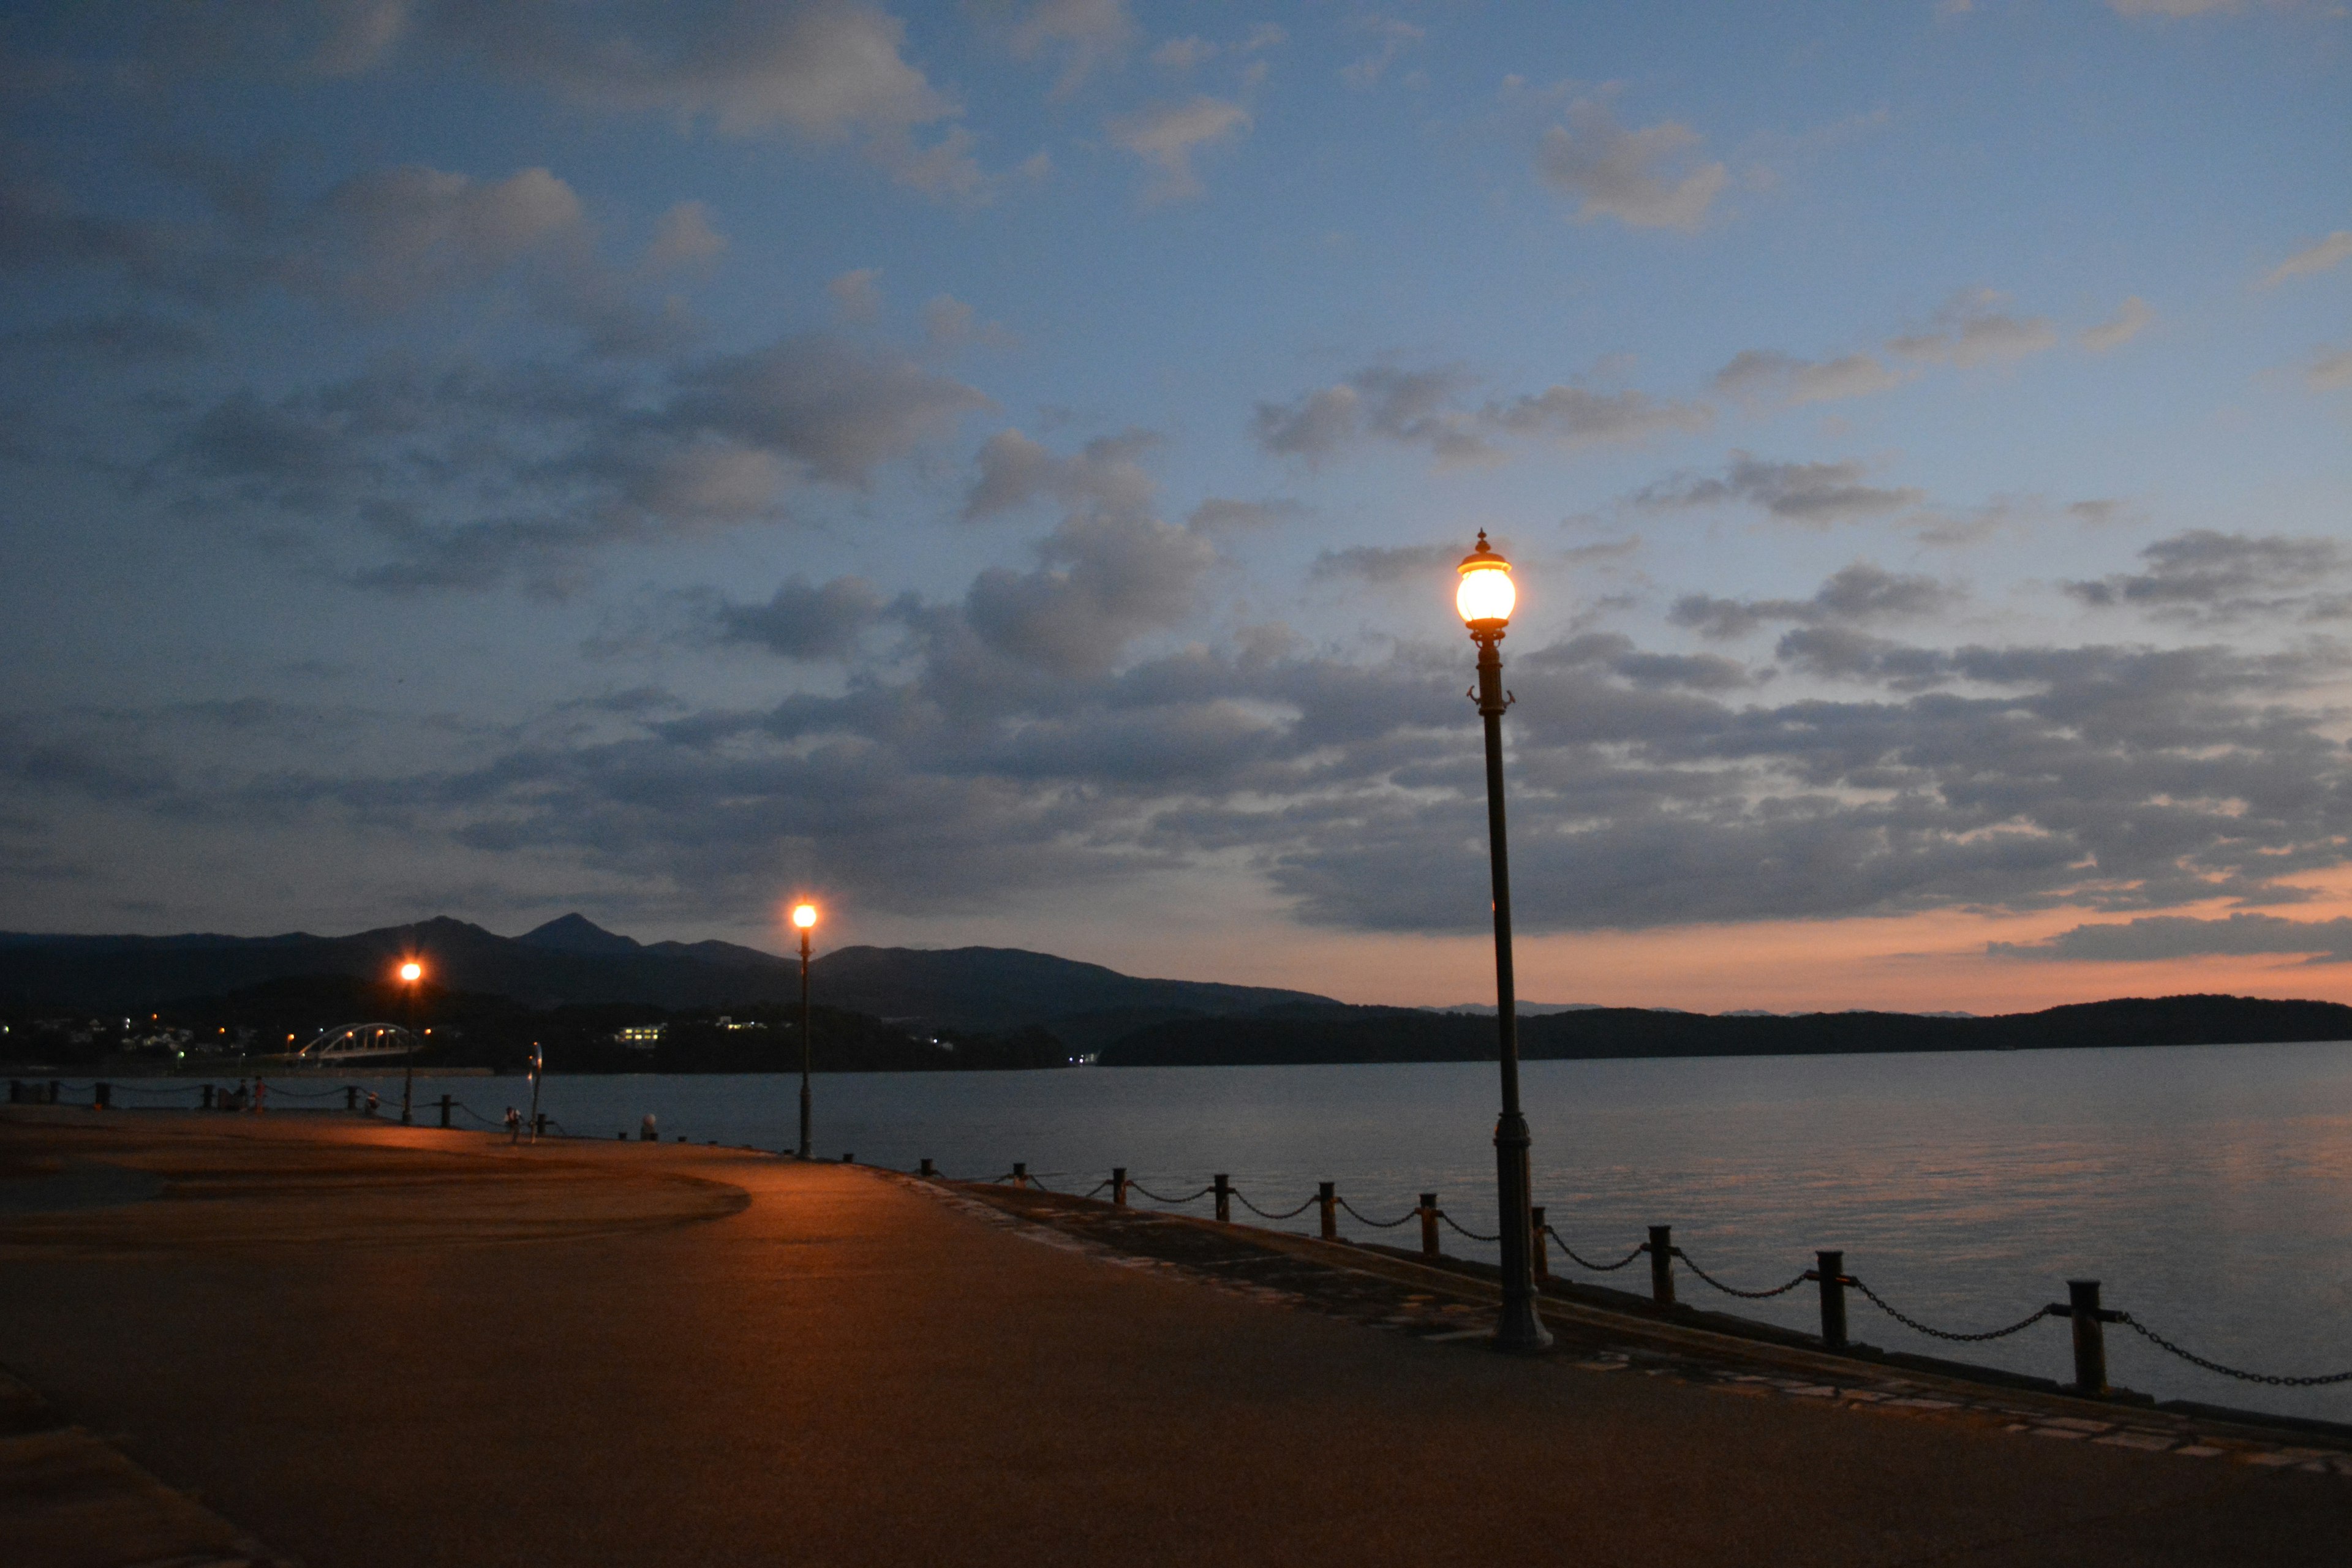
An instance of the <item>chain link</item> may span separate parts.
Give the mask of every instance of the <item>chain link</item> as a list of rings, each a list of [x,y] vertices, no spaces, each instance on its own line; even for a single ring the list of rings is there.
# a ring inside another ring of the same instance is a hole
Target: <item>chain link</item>
[[[1801,1272],[1793,1279],[1779,1287],[1759,1290],[1745,1290],[1727,1285],[1716,1279],[1689,1258],[1683,1249],[1677,1247],[1673,1249],[1673,1256],[1681,1258],[1694,1275],[1717,1290],[1728,1295],[1746,1300],[1766,1300],[1787,1293],[1806,1281],[1806,1274]]]
[[[1437,1213],[1437,1217],[1464,1237],[1481,1243],[1498,1243],[1501,1238],[1500,1235],[1486,1235],[1470,1230],[1457,1223],[1441,1208]]]
[[[2016,1333],[2044,1319],[2055,1315],[2047,1305],[2013,1324],[1991,1331],[1973,1333],[1952,1332],[1933,1328],[1912,1318],[1893,1307],[1859,1279],[1848,1275],[1845,1279],[1874,1304],[1904,1325],[1928,1337],[1950,1342],[1983,1342]]]
[[[1139,1182],[1131,1180],[1127,1184],[1130,1189],[1155,1203],[1171,1206],[1179,1206],[1192,1202],[1214,1191],[1213,1184],[1204,1186],[1191,1194],[1179,1197],[1167,1196],[1152,1192]]]
[[[1410,1222],[1419,1216],[1421,1211],[1417,1206],[1399,1218],[1391,1221],[1376,1221],[1361,1215],[1343,1197],[1336,1197],[1337,1205],[1361,1223],[1377,1229],[1395,1228]]]
[[[2200,1356],[2172,1342],[2140,1323],[2127,1312],[2117,1312],[2109,1320],[2124,1324],[2165,1351],[2204,1370],[2242,1381],[2278,1387],[2315,1387],[2352,1382],[2352,1371],[2331,1374],[2309,1376],[2293,1376],[2256,1373],[2229,1367]]]
[[[1595,1264],[1578,1254],[1553,1227],[1548,1224],[1544,1227],[1545,1234],[1558,1243],[1565,1255],[1571,1260],[1585,1268],[1598,1272],[1611,1272],[1626,1268],[1643,1256],[1647,1250],[1646,1244],[1636,1246],[1626,1257],[1615,1263],[1608,1264]]]
[[[1237,1189],[1232,1189],[1231,1195],[1251,1212],[1267,1220],[1279,1221],[1293,1218],[1316,1204],[1319,1195],[1311,1195],[1292,1210],[1277,1213],[1273,1213],[1259,1208]]]

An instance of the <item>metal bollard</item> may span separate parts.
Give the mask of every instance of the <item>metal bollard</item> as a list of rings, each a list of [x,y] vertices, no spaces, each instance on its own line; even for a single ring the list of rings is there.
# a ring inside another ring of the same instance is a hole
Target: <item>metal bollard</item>
[[[1318,1201],[1320,1211],[1320,1234],[1322,1240],[1332,1241],[1338,1240],[1336,1184],[1326,1180],[1318,1184]]]
[[[2107,1392],[2103,1326],[2106,1315],[2100,1307],[2101,1282],[2097,1280],[2068,1280],[2069,1313],[2072,1321],[2076,1394],[2103,1397]]]
[[[1017,1186],[1025,1187],[1029,1181],[1025,1162],[1014,1162],[1013,1165],[1012,1180],[1013,1184]]]
[[[546,1134],[547,1115],[543,1112],[535,1114],[532,1121],[534,1141],[544,1138]]]
[[[1110,1184],[1113,1207],[1123,1208],[1128,1206],[1128,1174],[1126,1167],[1113,1167]]]
[[[445,1129],[450,1128],[452,1124],[452,1106],[453,1097],[446,1092],[439,1100],[439,1126]]]
[[[1214,1194],[1214,1217],[1218,1223],[1231,1223],[1231,1204],[1232,1193],[1229,1174],[1220,1173],[1213,1176]]]
[[[937,1174],[933,1159],[926,1157],[919,1161],[919,1174],[925,1179],[934,1179]]]
[[[9,1104],[15,1104],[19,1103],[22,1098],[22,1080],[11,1079],[9,1085]]]
[[[1422,1251],[1425,1256],[1433,1257],[1440,1255],[1438,1194],[1433,1193],[1420,1194],[1418,1212],[1421,1220]]]
[[[854,1152],[845,1152],[842,1157],[842,1163],[850,1164],[856,1163]],[[541,1121],[543,1128],[544,1117]]]
[[[97,1110],[106,1110],[110,1109],[112,1084],[106,1082],[95,1082],[93,1086],[93,1097],[92,1109]]]
[[[1844,1350],[1848,1343],[1842,1250],[1818,1250],[1815,1278],[1819,1280],[1822,1334],[1824,1349],[1835,1351]]]
[[[201,1100],[201,1109],[207,1110],[215,1110],[215,1086],[208,1083],[202,1086]]]
[[[1673,1263],[1674,1251],[1670,1226],[1653,1226],[1648,1228],[1649,1240],[1645,1248],[1650,1254],[1654,1303],[1668,1308],[1675,1305]]]
[[[49,1080],[47,1086],[47,1103],[53,1105],[59,1103],[61,1089],[61,1080]]]
[[[347,1112],[355,1112],[357,1109],[358,1089],[356,1086],[347,1085],[344,1089]]]
[[[1530,1208],[1532,1259],[1533,1274],[1537,1279],[1549,1279],[1546,1210],[1543,1205],[1534,1205]]]

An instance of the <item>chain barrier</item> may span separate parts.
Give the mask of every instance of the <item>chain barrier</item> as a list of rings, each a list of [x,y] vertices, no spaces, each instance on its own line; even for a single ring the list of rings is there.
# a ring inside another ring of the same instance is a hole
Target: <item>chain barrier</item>
[[[2016,1333],[2044,1319],[2055,1315],[2047,1305],[2013,1324],[1991,1331],[1973,1333],[1952,1332],[1935,1329],[1910,1317],[1889,1304],[1861,1279],[1849,1275],[1845,1280],[1881,1310],[1908,1328],[1932,1338],[1950,1342],[1983,1342]]]
[[[283,1097],[298,1099],[319,1099],[343,1094],[346,1090],[342,1085],[308,1091],[284,1087],[272,1081],[269,1085],[269,1092],[272,1097]]]
[[[111,1091],[115,1094],[134,1094],[163,1096],[198,1093],[203,1086],[195,1084],[189,1084],[169,1087],[156,1087],[121,1083],[116,1083]]]
[[[1441,1209],[1437,1211],[1437,1217],[1464,1237],[1481,1243],[1498,1243],[1501,1238],[1499,1233],[1496,1235],[1486,1235],[1470,1230],[1453,1219],[1446,1212]]]
[[[1194,1201],[1214,1191],[1213,1184],[1204,1186],[1191,1194],[1179,1197],[1168,1196],[1152,1192],[1139,1182],[1130,1180],[1128,1184],[1130,1189],[1155,1203],[1170,1206],[1180,1206]]]
[[[1585,1258],[1576,1252],[1555,1229],[1547,1224],[1544,1228],[1546,1234],[1559,1244],[1563,1253],[1571,1260],[1584,1268],[1597,1272],[1611,1272],[1628,1267],[1646,1253],[1646,1245],[1636,1246],[1626,1257],[1615,1263],[1598,1264]]]
[[[1277,1221],[1288,1220],[1303,1213],[1317,1203],[1318,1195],[1311,1195],[1292,1210],[1276,1213],[1272,1213],[1259,1208],[1239,1191],[1232,1190],[1231,1195],[1251,1212],[1267,1220]]]
[[[2161,1349],[2204,1370],[2241,1381],[2278,1387],[2317,1387],[2352,1382],[2352,1371],[2332,1374],[2307,1376],[2293,1376],[2256,1373],[2229,1367],[2200,1356],[2171,1342],[2140,1323],[2127,1312],[2117,1312],[2111,1320],[2128,1327]]]
[[[1395,1220],[1383,1222],[1370,1219],[1353,1208],[1345,1197],[1336,1197],[1338,1205],[1361,1223],[1377,1229],[1394,1228],[1404,1225],[1418,1217],[1421,1211],[1416,1207]]]
[[[1673,1256],[1681,1259],[1694,1275],[1717,1290],[1728,1295],[1746,1300],[1767,1300],[1787,1293],[1807,1281],[1807,1273],[1801,1272],[1790,1281],[1776,1288],[1752,1291],[1731,1287],[1715,1279],[1689,1259],[1682,1248],[1677,1247],[1673,1249]]]
[[[1109,1180],[1106,1179],[1080,1196],[1089,1198],[1113,1185]]]

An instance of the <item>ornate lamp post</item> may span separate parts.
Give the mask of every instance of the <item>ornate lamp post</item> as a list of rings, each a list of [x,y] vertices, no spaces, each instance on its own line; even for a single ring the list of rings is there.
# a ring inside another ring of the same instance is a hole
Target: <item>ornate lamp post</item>
[[[418,1014],[418,989],[424,972],[423,965],[413,958],[401,963],[396,972],[404,991],[404,1007],[409,1046],[404,1056],[404,1092],[401,1122],[403,1126],[412,1125],[413,1072]]]
[[[1482,530],[1474,551],[1460,563],[1456,605],[1478,650],[1476,701],[1484,721],[1496,960],[1502,1107],[1494,1138],[1497,1159],[1502,1304],[1495,1342],[1497,1349],[1519,1352],[1541,1352],[1552,1342],[1538,1313],[1533,1276],[1529,1133],[1520,1105],[1505,807],[1501,719],[1511,700],[1503,689],[1498,647],[1516,600],[1509,563],[1491,549]]]
[[[799,952],[801,963],[801,1003],[800,1033],[802,1048],[798,1157],[806,1161],[811,1155],[811,1074],[810,987],[811,931],[819,915],[814,904],[803,902],[793,908],[791,919],[800,934]]]

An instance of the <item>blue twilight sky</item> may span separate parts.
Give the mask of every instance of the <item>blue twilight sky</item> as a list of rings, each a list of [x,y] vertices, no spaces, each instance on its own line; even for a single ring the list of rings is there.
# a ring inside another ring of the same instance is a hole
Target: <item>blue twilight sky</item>
[[[773,947],[786,895],[823,900],[830,941],[1035,946],[1145,972],[1298,985],[1360,1000],[1454,1002],[1489,985],[1481,780],[1451,565],[1483,527],[1519,563],[1523,606],[1507,644],[1523,994],[1694,1006],[2006,1006],[2155,988],[2352,996],[2352,25],[2342,5],[2176,0],[1623,6],[363,0],[317,4],[12,5],[0,22],[0,929],[340,931],[445,911],[511,931],[572,908],[640,937],[719,935]]]

